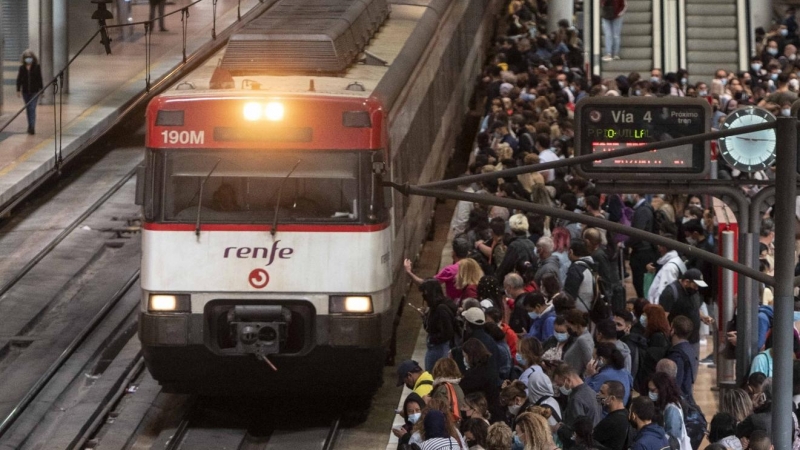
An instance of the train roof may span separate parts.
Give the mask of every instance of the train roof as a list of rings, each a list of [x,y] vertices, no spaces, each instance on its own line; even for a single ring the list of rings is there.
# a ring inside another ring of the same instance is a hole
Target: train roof
[[[420,26],[420,22],[431,21],[431,15],[435,16],[437,21],[449,0],[403,0],[402,4],[392,2],[389,16],[377,30],[360,55],[360,61],[349,65],[341,74],[314,74],[308,73],[288,74],[268,74],[250,73],[240,74],[236,71],[226,71],[232,78],[234,87],[227,89],[211,89],[212,76],[223,63],[227,47],[216,54],[195,71],[185,77],[177,84],[163,93],[162,97],[170,98],[219,95],[244,97],[265,94],[301,96],[335,96],[347,98],[370,98],[375,92],[376,88],[391,72],[396,77],[405,77],[401,84],[407,79],[410,71],[407,64],[398,64],[398,69],[392,70],[394,63],[403,59],[402,51],[411,40],[425,37],[419,35],[420,28],[431,28]],[[253,21],[268,17],[271,9]],[[298,45],[299,52],[304,50],[303,45]],[[387,84],[397,87],[397,81]],[[313,79],[313,91],[309,88]]]

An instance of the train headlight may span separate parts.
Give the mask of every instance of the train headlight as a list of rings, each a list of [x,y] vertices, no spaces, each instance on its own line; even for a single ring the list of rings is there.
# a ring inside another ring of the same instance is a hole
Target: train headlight
[[[284,107],[282,103],[276,102],[271,102],[266,104],[264,112],[267,119],[271,121],[278,121],[283,119],[284,115]]]
[[[260,103],[253,102],[249,102],[244,105],[243,113],[246,120],[251,121],[256,121],[261,119],[264,108]]]
[[[177,295],[173,294],[150,294],[148,304],[148,311],[153,312],[191,312],[190,296],[186,294]]]
[[[370,296],[331,296],[329,304],[329,313],[334,314],[340,313],[363,314],[373,313],[372,301]]]

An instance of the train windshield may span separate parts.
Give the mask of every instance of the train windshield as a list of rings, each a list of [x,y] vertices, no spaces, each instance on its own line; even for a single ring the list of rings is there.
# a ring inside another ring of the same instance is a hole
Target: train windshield
[[[163,221],[194,223],[200,211],[202,223],[272,223],[276,215],[278,223],[354,223],[361,222],[365,203],[369,200],[364,180],[369,180],[369,156],[363,152],[275,151],[178,150],[156,151],[149,150],[147,166],[152,167],[154,184],[152,190],[154,202],[151,211]]]

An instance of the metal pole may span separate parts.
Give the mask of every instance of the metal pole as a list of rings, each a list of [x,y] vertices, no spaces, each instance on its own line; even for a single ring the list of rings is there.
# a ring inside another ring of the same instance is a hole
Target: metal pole
[[[730,270],[726,269],[722,269],[722,284],[721,288],[722,298],[722,309],[717,316],[721,324],[726,324],[733,318],[734,310],[734,273]],[[717,367],[717,385],[732,384],[736,381],[736,374],[734,365],[734,361],[721,358],[715,351],[715,359]],[[734,257],[735,240],[734,242],[735,234],[733,231],[724,231],[722,235],[721,244],[722,256],[732,260]],[[715,332],[715,350],[719,348],[720,334]]]
[[[54,78],[54,56],[53,52],[54,44],[53,9],[53,0],[40,0],[39,23],[40,47],[40,56],[39,54],[43,83],[47,83]],[[37,101],[41,104],[52,104],[52,87],[43,92]]]
[[[737,384],[742,384],[749,374],[750,363],[757,352],[758,332],[758,296],[752,297],[753,290],[758,287],[758,283],[754,283],[751,278],[740,276],[738,284],[737,320],[736,376]],[[740,228],[739,251],[740,258],[739,262],[753,269],[755,257],[757,263],[758,235],[753,233],[743,232]]]
[[[776,138],[776,162],[778,160],[776,178],[776,191],[781,193],[776,197],[775,210],[776,238],[775,243],[775,293],[773,331],[773,359],[774,363],[773,380],[773,395],[772,418],[772,440],[775,450],[792,450],[792,375],[794,282],[796,177],[797,165],[797,118],[779,117],[777,121]]]
[[[3,93],[4,89],[2,88],[4,85],[3,75],[4,51],[4,37],[3,32],[2,21],[0,21],[0,115],[2,115],[4,98]]]
[[[69,60],[69,34],[68,32],[69,20],[67,0],[53,0],[53,61],[54,75],[63,70],[65,75],[62,87],[65,93],[69,92],[69,81],[67,63]]]

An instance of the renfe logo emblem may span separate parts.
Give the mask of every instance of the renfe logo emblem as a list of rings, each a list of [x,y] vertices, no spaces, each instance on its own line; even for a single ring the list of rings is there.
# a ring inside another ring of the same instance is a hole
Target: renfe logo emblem
[[[258,268],[251,271],[248,278],[249,282],[252,287],[257,289],[261,289],[267,286],[269,282],[269,275],[267,271],[260,268]]]
[[[276,258],[281,259],[290,259],[295,250],[291,248],[279,248],[279,244],[280,240],[273,241],[272,248],[260,247],[226,247],[223,253],[223,258],[252,259],[262,259],[268,261],[266,266],[272,265]]]

